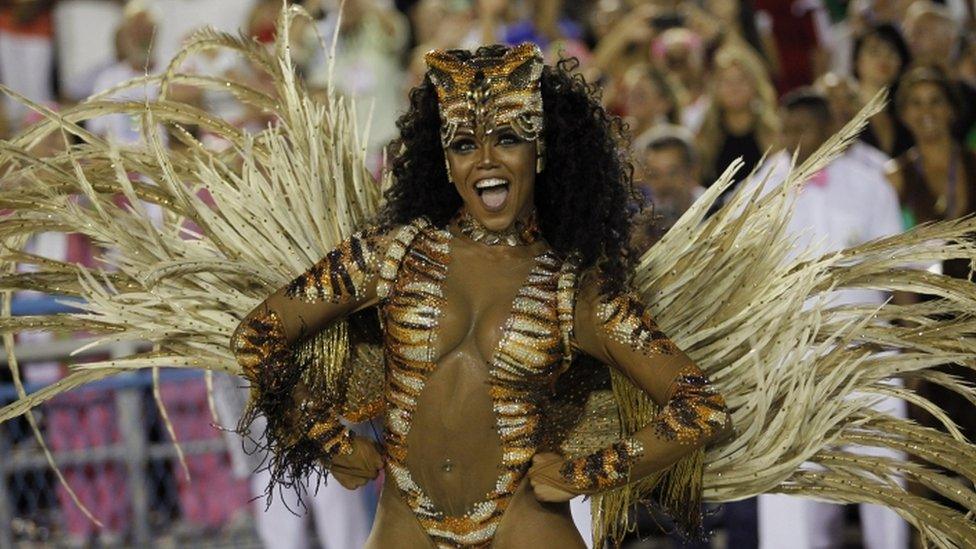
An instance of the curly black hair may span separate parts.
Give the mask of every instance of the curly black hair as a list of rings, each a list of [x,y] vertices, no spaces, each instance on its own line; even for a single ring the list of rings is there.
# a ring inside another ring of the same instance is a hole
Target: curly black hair
[[[606,292],[619,291],[627,282],[633,260],[627,250],[632,214],[628,206],[634,198],[633,175],[625,124],[617,117],[611,115],[600,105],[598,89],[590,85],[575,71],[580,63],[574,58],[562,59],[554,66],[545,66],[540,80],[544,114],[545,168],[535,179],[535,205],[542,235],[555,251],[565,257],[576,257],[582,272],[596,268],[603,281],[602,289]],[[403,224],[424,215],[436,226],[445,227],[462,206],[462,200],[448,179],[440,137],[438,102],[433,84],[425,77],[424,82],[409,92],[410,108],[396,123],[401,135],[391,144],[393,185],[385,192],[385,205],[380,213],[380,222],[392,225]],[[461,50],[451,52],[460,56],[503,55],[507,48],[503,46],[484,46],[473,53]]]

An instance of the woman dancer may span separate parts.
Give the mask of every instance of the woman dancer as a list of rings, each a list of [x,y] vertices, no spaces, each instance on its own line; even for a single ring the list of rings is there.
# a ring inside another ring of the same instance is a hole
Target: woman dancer
[[[963,545],[976,536],[976,526],[963,513],[908,493],[894,480],[906,476],[971,509],[976,495],[942,471],[976,479],[976,449],[934,405],[884,382],[894,374],[933,379],[968,395],[973,389],[932,371],[934,365],[970,360],[976,353],[976,329],[967,315],[931,315],[971,309],[976,290],[946,277],[897,268],[929,258],[976,258],[972,220],[938,223],[824,257],[789,262],[790,240],[783,232],[792,189],[836,157],[879,106],[877,100],[789,176],[782,191],[754,201],[740,193],[705,222],[706,213],[733,180],[729,170],[637,263],[620,253],[629,232],[622,206],[629,181],[615,122],[608,122],[577,78],[539,64],[533,47],[432,53],[428,79],[402,122],[385,206],[367,171],[349,105],[330,89],[314,102],[295,75],[286,47],[290,20],[301,11],[288,8],[279,22],[275,54],[245,40],[203,29],[191,39],[163,75],[134,81],[131,88],[160,82],[159,100],[115,103],[95,98],[56,114],[36,105],[48,118],[0,147],[0,168],[20,177],[3,194],[4,290],[27,288],[81,297],[81,312],[47,317],[2,318],[4,346],[12,355],[14,331],[41,329],[91,332],[102,341],[151,342],[150,350],[76,367],[65,379],[0,409],[0,423],[79,385],[138,369],[174,366],[243,374],[252,380],[252,414],[267,415],[272,473],[283,484],[304,482],[321,463],[350,487],[374,477],[383,459],[389,480],[372,542],[377,545],[579,545],[558,502],[578,493],[592,494],[595,540],[621,540],[633,502],[654,500],[693,530],[700,500],[731,501],[770,491],[888,505],[939,546]],[[276,123],[253,135],[168,97],[175,83],[228,90],[245,103],[274,115]],[[90,269],[20,252],[20,235],[46,231],[80,232],[113,251],[100,259],[112,270]],[[181,59],[210,48],[231,48],[268,73],[271,89],[180,72]],[[826,292],[853,287],[939,292],[939,302],[864,310],[832,309],[821,298]],[[125,112],[142,119],[146,149],[114,149],[76,123],[109,112]],[[874,397],[893,393],[924,405],[946,423],[949,435],[871,410]],[[343,422],[383,416],[387,431],[382,450],[348,434]],[[930,463],[931,467],[846,452],[850,443],[897,449]],[[67,152],[41,158],[28,152],[35,141],[51,133],[79,138]],[[180,129],[188,123],[220,135],[233,146],[215,153]],[[737,429],[735,438],[704,453],[701,447],[727,430],[724,397]],[[170,122],[182,148],[166,149],[152,130]],[[159,224],[147,217],[145,201],[167,210]],[[677,343],[712,380],[715,391],[670,340]],[[915,318],[922,326],[900,331],[890,321]],[[12,274],[17,263],[34,265],[30,272]],[[15,384],[21,374],[10,359]]]
[[[352,489],[377,475],[386,455],[386,480],[369,547],[415,547],[491,543],[498,547],[522,547],[539,542],[561,547],[584,546],[569,514],[568,499],[618,486],[659,471],[726,431],[731,424],[722,398],[711,389],[703,373],[659,330],[636,297],[626,294],[629,174],[617,153],[620,131],[583,84],[559,68],[544,67],[539,49],[528,45],[428,53],[428,80],[411,94],[411,109],[399,122],[402,134],[382,226],[361,232],[248,314],[233,342],[247,378],[254,384],[257,408],[269,418],[271,449],[281,455],[303,456],[291,446],[295,437],[314,448],[306,456],[324,460],[338,480]],[[294,423],[288,412],[309,400],[290,401],[296,389],[308,393],[299,381],[302,365],[290,350],[303,336],[320,331],[332,321],[371,307],[379,308],[389,380],[386,388],[387,430],[381,451],[347,431],[323,402],[309,422]],[[655,422],[603,449],[571,460],[542,450],[543,416],[555,382],[580,352],[624,372],[663,408]]]

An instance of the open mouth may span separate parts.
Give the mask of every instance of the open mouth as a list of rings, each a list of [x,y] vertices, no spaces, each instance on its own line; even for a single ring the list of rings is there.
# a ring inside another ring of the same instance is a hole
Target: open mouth
[[[494,212],[499,211],[504,208],[509,194],[510,182],[501,178],[488,178],[477,181],[475,185],[475,189],[479,197],[484,208],[489,211]]]

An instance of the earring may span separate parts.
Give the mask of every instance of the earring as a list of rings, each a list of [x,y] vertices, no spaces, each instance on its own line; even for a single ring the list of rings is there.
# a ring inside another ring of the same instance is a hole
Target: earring
[[[536,143],[536,172],[537,174],[541,173],[544,169],[545,165],[545,161],[544,157],[545,149],[544,145],[542,143],[541,138],[537,138]]]
[[[445,163],[446,176],[449,183],[453,185],[453,181],[451,175],[451,170],[449,162],[445,155],[444,159]]]

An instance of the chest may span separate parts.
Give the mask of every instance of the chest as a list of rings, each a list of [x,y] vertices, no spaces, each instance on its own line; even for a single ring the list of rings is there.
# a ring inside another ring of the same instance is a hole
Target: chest
[[[432,262],[431,242],[419,238],[404,259],[384,310],[388,352],[395,358],[423,361],[431,372],[439,363],[460,361],[483,368],[493,376],[502,373],[522,378],[548,379],[562,358],[563,327],[560,321],[558,288],[560,264],[551,253],[505,261],[486,261],[450,247],[450,235],[440,235],[443,253]],[[394,360],[390,363],[395,367],[400,361]]]
[[[973,201],[976,193],[976,174],[972,173],[972,166],[967,162],[954,162],[948,165],[925,164],[917,159],[906,171],[906,181],[902,192],[905,204],[913,212],[917,222],[922,222],[957,218],[974,211]]]

